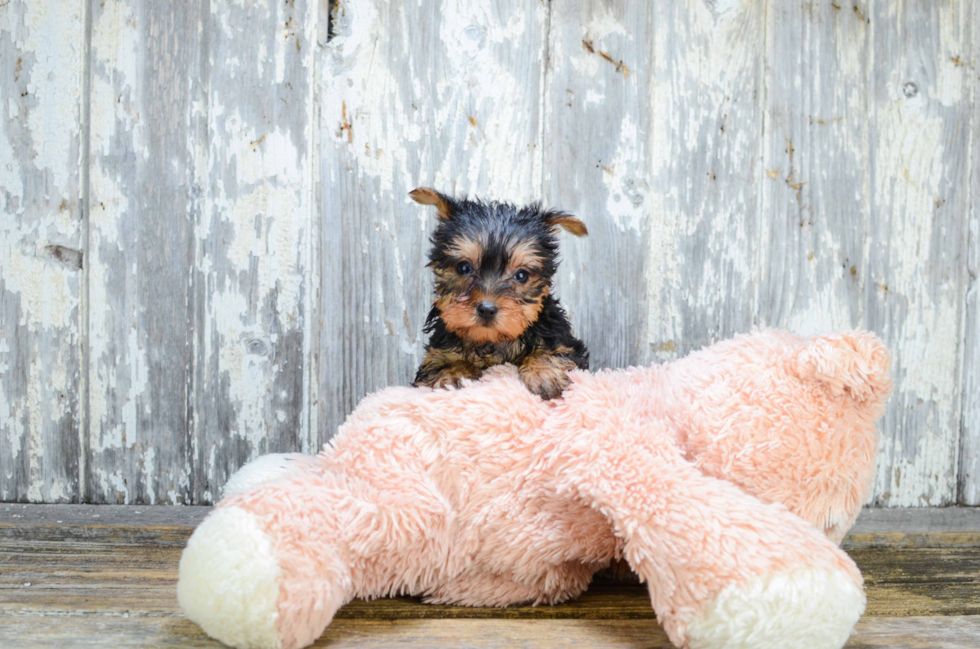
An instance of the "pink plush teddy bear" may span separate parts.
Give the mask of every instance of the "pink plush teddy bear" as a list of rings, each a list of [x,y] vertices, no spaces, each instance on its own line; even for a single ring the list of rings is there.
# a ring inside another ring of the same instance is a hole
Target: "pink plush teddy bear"
[[[526,602],[552,604],[576,597],[586,589],[594,573],[622,555],[648,585],[653,608],[674,644],[695,649],[837,649],[845,643],[865,605],[860,572],[838,545],[869,493],[876,451],[875,424],[890,390],[888,350],[871,334],[860,332],[804,339],[777,331],[763,331],[721,342],[668,365],[603,372],[574,372],[561,400],[543,401],[526,390],[513,367],[500,366],[461,390],[391,387],[365,399],[318,456],[282,455],[264,457],[244,467],[229,482],[224,499],[192,535],[180,561],[178,596],[184,612],[210,635],[233,647],[291,649],[311,645],[347,601],[403,593],[423,596],[428,602],[501,606]]]

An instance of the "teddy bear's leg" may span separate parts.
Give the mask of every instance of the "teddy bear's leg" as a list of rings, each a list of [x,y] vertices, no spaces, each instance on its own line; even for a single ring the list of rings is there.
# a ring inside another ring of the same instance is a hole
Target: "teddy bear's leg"
[[[674,644],[691,649],[837,649],[843,646],[865,606],[860,574],[851,560],[815,528],[780,505],[767,505],[727,482],[705,476],[671,448],[651,449],[631,435],[609,437],[599,450],[583,457],[584,462],[566,469],[584,500],[607,516],[625,542],[625,554],[633,569],[648,582],[653,607]]]
[[[343,536],[342,521],[357,514],[360,506],[341,479],[328,473],[301,472],[225,499],[193,533],[181,558],[178,585],[178,599],[184,612],[211,636],[239,649],[293,649],[311,644],[328,625],[337,609],[353,597],[353,585]]]
[[[387,490],[344,475],[331,473],[323,463],[297,469],[285,477],[224,499],[194,533],[181,557],[177,597],[185,614],[213,637],[233,647],[253,649],[295,649],[309,645],[322,633],[340,607],[355,596],[375,597],[394,592],[426,592],[445,565],[447,517],[445,502],[418,475],[399,478],[395,469],[388,473],[398,485]]]
[[[274,551],[275,543],[254,514],[238,507],[218,507],[193,532],[181,557],[177,590],[178,601],[185,615],[200,626],[209,636],[238,649],[277,649],[282,646],[277,626],[279,589],[279,581],[282,571]]]

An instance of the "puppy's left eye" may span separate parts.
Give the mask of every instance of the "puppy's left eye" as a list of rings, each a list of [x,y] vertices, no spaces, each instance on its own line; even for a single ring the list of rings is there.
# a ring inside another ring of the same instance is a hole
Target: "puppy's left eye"
[[[518,282],[523,284],[528,281],[529,277],[528,271],[522,269],[516,272],[513,278]]]

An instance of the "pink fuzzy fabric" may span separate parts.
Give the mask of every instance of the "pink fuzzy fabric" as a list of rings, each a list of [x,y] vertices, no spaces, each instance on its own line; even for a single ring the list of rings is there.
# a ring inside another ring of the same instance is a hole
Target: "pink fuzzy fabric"
[[[859,585],[862,577],[850,559],[826,538],[839,542],[868,495],[876,449],[875,425],[890,389],[887,351],[872,335],[860,332],[808,339],[766,330],[720,343],[666,366],[591,373],[575,372],[562,399],[545,402],[525,390],[512,366],[493,368],[484,378],[458,391],[392,387],[365,399],[309,468],[219,503],[252,511],[273,540],[281,569],[278,630],[286,649],[312,644],[341,605],[353,598],[408,593],[445,603],[500,606],[522,602],[556,603],[581,594],[595,571],[622,555],[648,583],[653,607],[673,642],[685,645],[685,623],[729,585],[796,566],[841,568]]]

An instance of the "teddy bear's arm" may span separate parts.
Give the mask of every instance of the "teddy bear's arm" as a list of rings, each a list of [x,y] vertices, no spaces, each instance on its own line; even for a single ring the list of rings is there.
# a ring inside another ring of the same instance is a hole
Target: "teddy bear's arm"
[[[632,424],[612,417],[605,430],[593,431],[582,445],[584,452],[573,455],[561,473],[566,486],[609,519],[618,535],[625,540],[625,555],[632,568],[648,583],[653,607],[673,642],[681,647],[776,649],[799,646],[811,649],[836,649],[843,645],[865,606],[860,574],[847,556],[808,523],[777,505],[765,504],[726,481],[708,477],[683,458],[666,436],[653,431],[632,430]],[[765,644],[759,644],[758,624],[765,620],[785,628],[767,631]],[[797,641],[806,636],[806,645]]]

